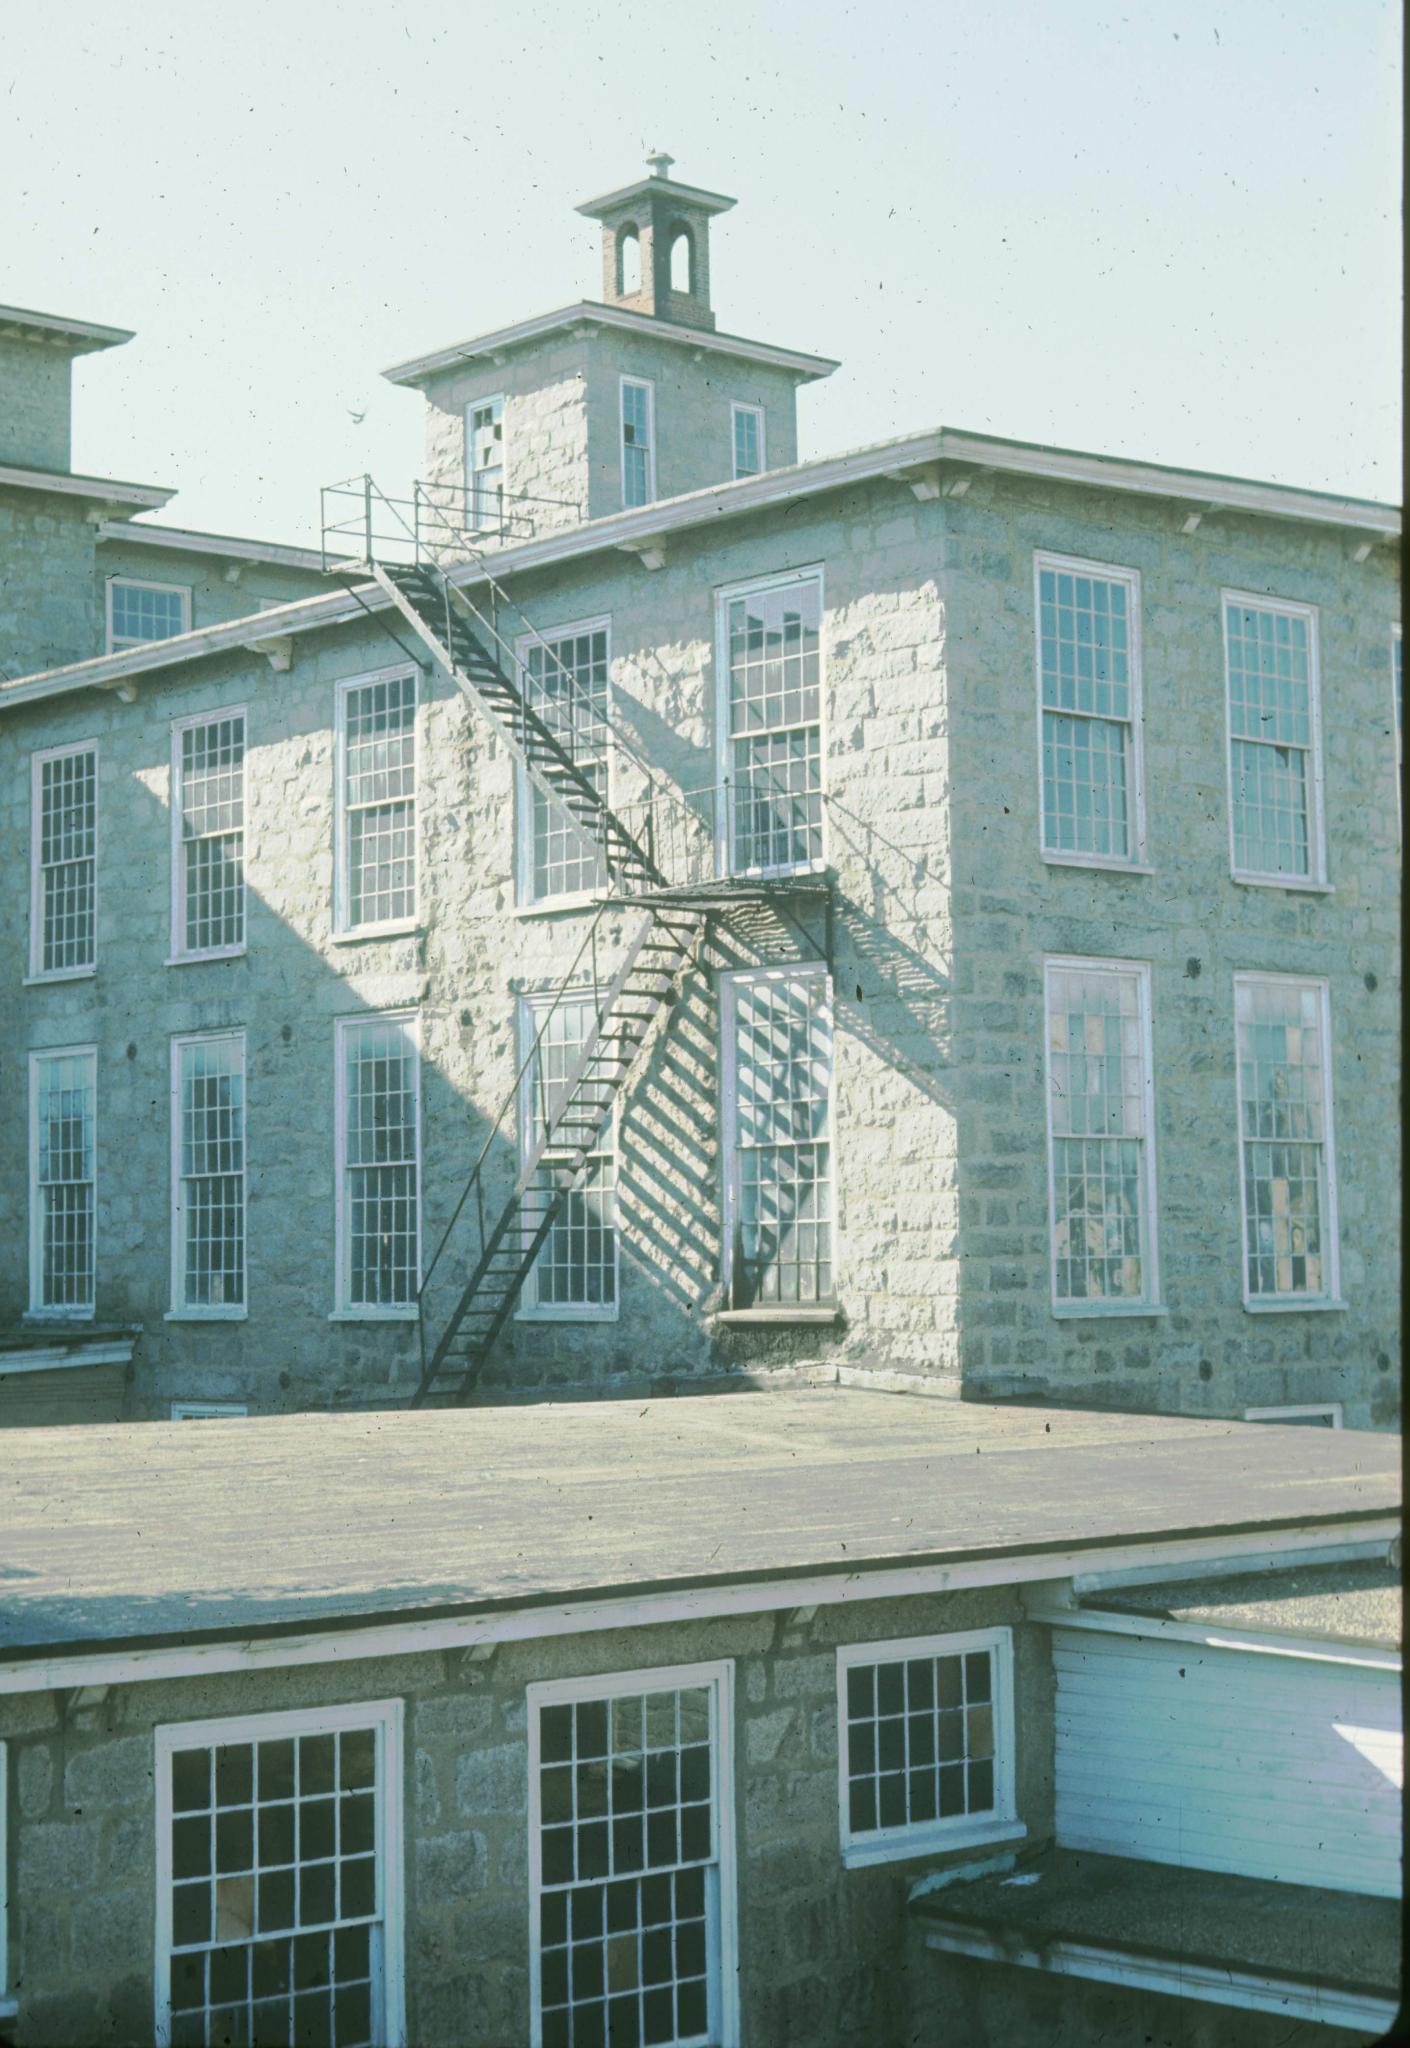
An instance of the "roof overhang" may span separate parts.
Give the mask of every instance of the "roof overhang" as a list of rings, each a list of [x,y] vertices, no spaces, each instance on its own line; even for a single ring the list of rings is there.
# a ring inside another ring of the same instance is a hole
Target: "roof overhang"
[[[574,209],[579,215],[599,219],[621,207],[642,199],[663,199],[714,216],[732,209],[738,203],[734,198],[657,175],[650,175],[580,204]]]
[[[414,387],[447,370],[481,358],[493,358],[557,332],[594,325],[634,333],[653,340],[673,343],[695,352],[717,353],[787,371],[802,381],[815,381],[830,375],[839,366],[838,361],[722,333],[694,328],[594,301],[583,301],[388,368],[382,375],[395,384]]]
[[[96,511],[89,516],[101,517],[105,509],[117,512],[160,509],[177,494],[173,488],[144,486],[64,472],[57,472],[0,464],[0,489],[26,490],[82,499]]]
[[[32,310],[0,305],[0,339],[23,340],[59,348],[72,356],[122,345],[134,338],[134,331],[48,315]]]
[[[98,530],[98,541],[119,542],[166,551],[208,555],[223,559],[249,562],[321,572],[326,560],[318,549],[307,549],[197,531],[141,525],[131,520],[103,521]]]

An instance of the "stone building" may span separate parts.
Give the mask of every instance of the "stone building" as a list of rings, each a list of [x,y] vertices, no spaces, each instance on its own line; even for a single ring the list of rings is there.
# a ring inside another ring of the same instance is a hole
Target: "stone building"
[[[837,365],[717,326],[708,237],[728,198],[678,182],[659,158],[648,176],[583,207],[604,229],[604,293],[392,369],[426,408],[425,480],[399,502],[365,478],[325,492],[322,555],[145,523],[169,493],[74,473],[67,426],[70,364],[128,335],[14,310],[0,316],[0,857],[4,864],[0,1187],[13,1227],[0,1245],[1,1413],[12,1422],[331,1407],[837,1378],[1233,1419],[1270,1409],[1363,1428],[1391,1425],[1396,1405],[1399,630],[1392,507],[941,428],[834,457],[798,460],[797,391]]]

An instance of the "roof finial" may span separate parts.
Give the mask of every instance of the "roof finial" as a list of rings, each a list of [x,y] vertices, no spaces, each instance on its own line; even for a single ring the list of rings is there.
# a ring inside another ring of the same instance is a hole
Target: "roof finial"
[[[647,154],[645,161],[653,177],[666,178],[675,161],[669,154],[659,151]]]

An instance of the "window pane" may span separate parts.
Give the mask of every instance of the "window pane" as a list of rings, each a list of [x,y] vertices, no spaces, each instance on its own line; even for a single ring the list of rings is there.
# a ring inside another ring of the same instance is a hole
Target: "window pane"
[[[197,952],[241,945],[244,941],[244,718],[238,715],[183,729],[180,735],[180,787],[184,909],[184,932],[178,939],[184,952]]]
[[[848,1671],[848,1808],[853,1832],[913,1828],[943,1818],[993,1811],[996,1756],[993,1699],[993,1650],[910,1658],[905,1664],[851,1665]]]
[[[617,1282],[616,1191],[616,1128],[610,1115],[598,1131],[581,1185],[570,1192],[537,1257],[532,1284],[537,1305],[609,1307],[615,1302]],[[596,1009],[590,999],[525,1006],[525,1034],[544,1032],[527,1077],[521,1143],[525,1158],[539,1141],[546,1125],[562,1104],[564,1087],[596,1023]]]
[[[1052,1166],[1055,1299],[1069,1301],[1145,1298],[1146,1160],[1148,1091],[1140,977],[1117,969],[1051,968],[1047,977]]]
[[[1235,868],[1251,874],[1311,874],[1310,828],[1312,720],[1312,681],[1309,621],[1300,615],[1231,603],[1225,609]]]
[[[734,1005],[736,1230],[732,1261],[735,1304],[740,1307],[762,1302],[827,1302],[833,1295],[830,1088],[832,1057],[831,995],[826,976],[816,973],[735,983]]]
[[[185,592],[175,589],[160,589],[114,579],[111,588],[113,650],[134,644],[155,641],[174,636],[185,630]]]
[[[94,1303],[95,1249],[94,1227],[95,1205],[94,1128],[97,1061],[92,1053],[47,1056],[36,1061],[35,1153],[33,1167],[38,1240],[38,1268],[34,1276],[35,1308],[91,1309]]]
[[[734,475],[738,479],[758,474],[760,468],[760,416],[753,408],[739,407],[733,411],[734,448]]]
[[[346,825],[347,917],[350,928],[412,917],[416,903],[415,753],[416,676],[408,675],[359,686],[346,692],[344,801]]]
[[[342,1032],[344,1107],[344,1197],[349,1305],[386,1306],[412,1302],[418,1289],[417,1049],[407,1026],[400,1022],[372,1020],[346,1026]]]
[[[179,1205],[181,1305],[188,1307],[240,1306],[244,1299],[244,1048],[241,1040],[230,1036],[179,1046]]]
[[[40,871],[39,914],[41,928],[37,964],[40,973],[60,972],[93,965],[96,957],[96,752],[86,751],[49,758],[40,762],[38,835]]]
[[[822,857],[822,809],[820,743],[821,664],[820,659],[821,587],[815,579],[730,599],[727,614],[733,815],[730,836],[734,871],[797,867]]]
[[[470,420],[470,444],[469,451],[472,528],[498,530],[503,510],[504,490],[502,399],[496,398],[472,409]]]
[[[1131,588],[1124,580],[1040,565],[1038,637],[1043,715],[1043,797],[1044,845],[1048,850],[1126,859],[1133,853],[1130,789],[1132,770]]]
[[[1324,1241],[1328,1201],[1326,1143],[1328,1079],[1321,993],[1316,985],[1285,982],[1238,981],[1234,987],[1247,1262],[1246,1282],[1249,1296],[1325,1296],[1331,1289]]]
[[[651,392],[645,384],[624,381],[622,385],[622,438],[624,503],[629,508],[646,504],[651,499]]]
[[[529,703],[560,740],[574,762],[601,795],[606,796],[608,736],[608,659],[606,630],[552,637],[528,647],[523,666],[523,681]],[[552,800],[526,778],[521,785],[531,806],[532,850],[532,891],[534,900],[604,888],[608,878],[600,843],[580,826],[563,803]]]

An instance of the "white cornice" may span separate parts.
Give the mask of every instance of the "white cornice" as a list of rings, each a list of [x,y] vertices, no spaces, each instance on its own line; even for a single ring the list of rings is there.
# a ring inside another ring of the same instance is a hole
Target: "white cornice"
[[[5,465],[0,465],[0,487],[80,497],[94,504],[146,510],[161,508],[177,494],[173,488],[143,486],[81,475]]]
[[[144,526],[133,521],[103,521],[98,530],[98,541],[124,542],[141,546],[314,571],[322,571],[324,559],[318,549],[306,549],[190,530]]]
[[[75,355],[122,345],[134,338],[134,331],[44,314],[33,310],[0,305],[0,338],[20,339],[58,347]]]

